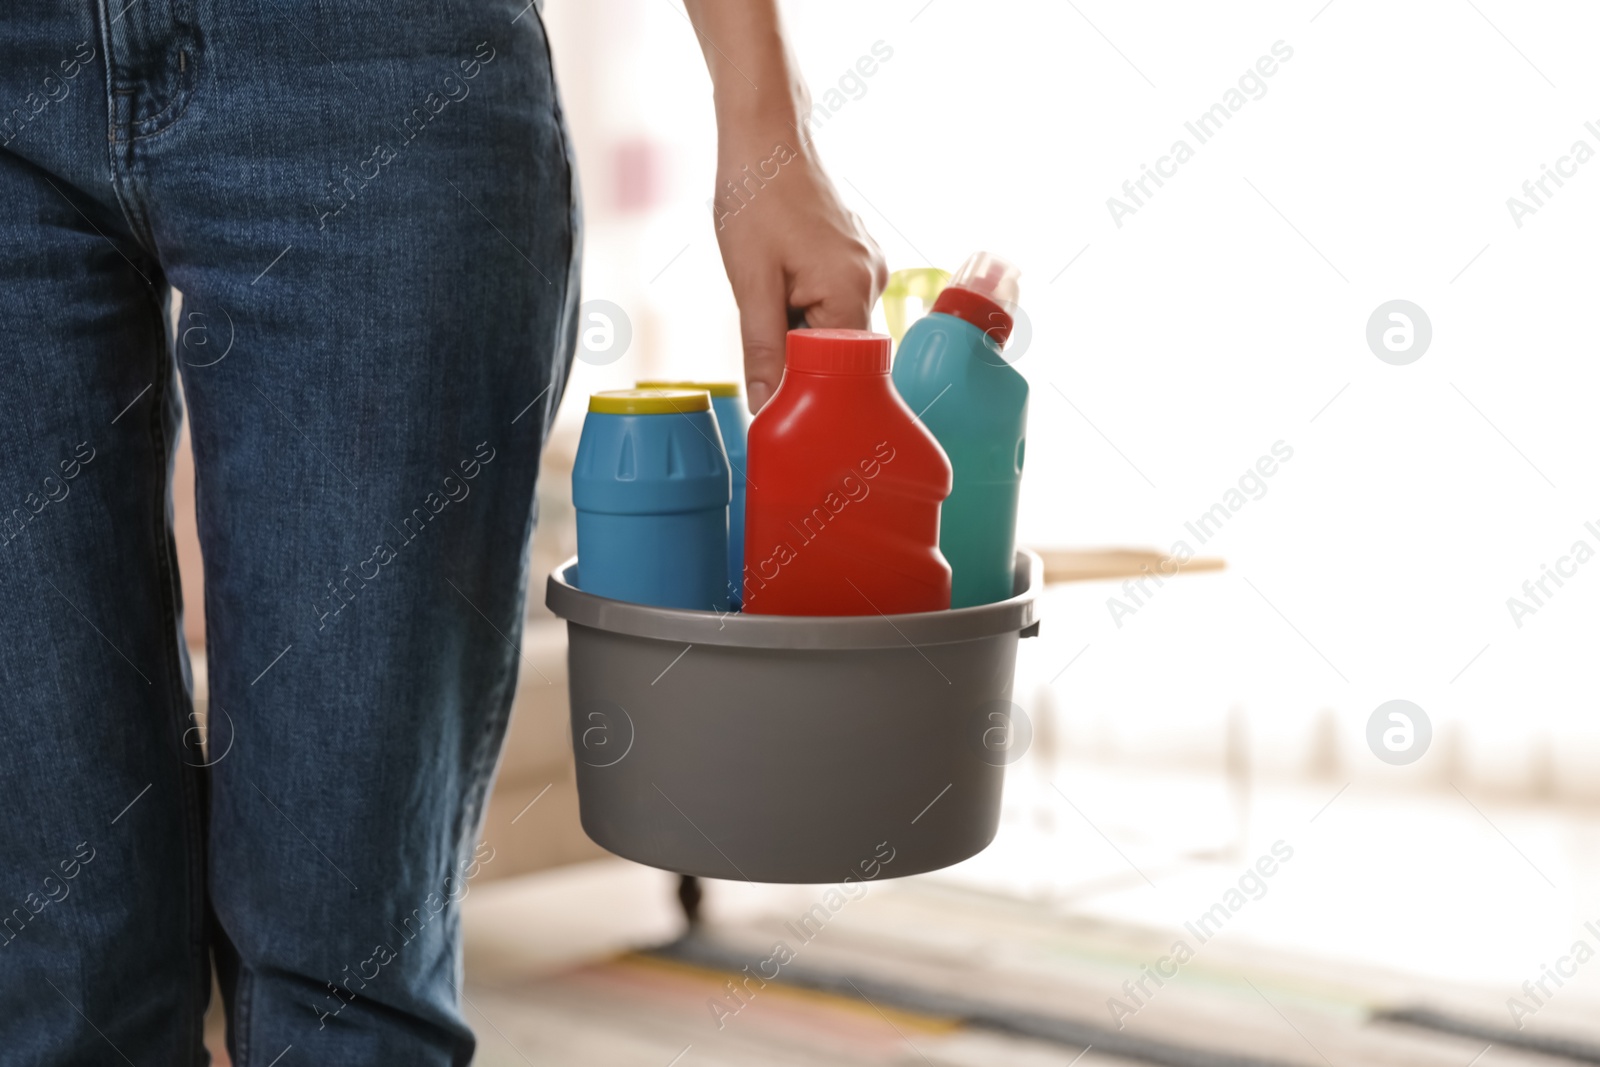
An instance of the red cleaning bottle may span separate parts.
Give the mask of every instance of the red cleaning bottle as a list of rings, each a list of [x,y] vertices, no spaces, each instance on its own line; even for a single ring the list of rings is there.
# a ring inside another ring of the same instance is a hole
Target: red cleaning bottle
[[[952,466],[939,444],[897,393],[890,378],[890,338],[858,330],[798,329],[787,334],[785,372],[780,387],[749,428],[743,612],[762,614],[832,616],[910,613],[950,608],[952,571],[938,549],[940,504],[952,491]]]

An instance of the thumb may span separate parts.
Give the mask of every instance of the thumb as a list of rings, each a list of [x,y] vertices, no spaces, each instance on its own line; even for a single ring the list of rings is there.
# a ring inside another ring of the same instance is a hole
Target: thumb
[[[776,390],[783,376],[787,322],[786,289],[781,269],[775,266],[764,272],[744,279],[733,286],[735,299],[740,312],[741,332],[749,408],[752,414],[758,412]]]

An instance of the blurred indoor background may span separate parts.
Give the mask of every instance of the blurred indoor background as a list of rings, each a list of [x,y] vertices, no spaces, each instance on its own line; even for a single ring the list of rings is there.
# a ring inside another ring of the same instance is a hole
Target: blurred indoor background
[[[1045,598],[1040,639],[1024,643],[1015,693],[1033,728],[1029,750],[1011,768],[1002,833],[989,851],[949,871],[875,886],[804,949],[806,962],[857,981],[830,992],[769,987],[723,1026],[709,1006],[730,976],[648,952],[683,932],[676,878],[603,855],[578,829],[566,719],[562,625],[542,608],[543,575],[575,548],[567,482],[586,395],[646,377],[738,378],[738,323],[710,222],[715,132],[699,45],[678,0],[552,0],[545,10],[581,172],[586,220],[584,297],[620,308],[627,347],[580,352],[546,459],[525,646],[525,679],[484,839],[497,850],[466,902],[468,1008],[485,1064],[1218,1063],[1195,1049],[1287,1064],[1600,1062],[1600,964],[1563,966],[1579,940],[1600,951],[1600,731],[1593,670],[1600,567],[1579,566],[1518,619],[1507,605],[1582,541],[1600,549],[1595,346],[1588,321],[1600,178],[1582,171],[1518,227],[1505,203],[1588,131],[1600,78],[1588,55],[1600,18],[1590,6],[1348,0],[1212,5],[943,0],[788,2],[787,21],[818,111],[810,131],[843,196],[882,245],[891,268],[954,267],[983,248],[1023,267],[1019,368],[1033,389],[1020,541],[1035,548],[1145,547],[1226,559],[1227,568],[1129,591],[1118,581],[1064,583]],[[706,928],[757,957],[824,889],[706,884]],[[1125,991],[1277,841],[1294,855],[1175,978]],[[1367,348],[1367,318],[1390,299],[1415,301],[1432,320],[1431,348],[1413,365],[1391,366]],[[1390,699],[1414,701],[1432,721],[1430,749],[1413,765],[1389,766],[1368,750],[1367,718]],[[1074,1023],[1049,1040],[1030,1027],[884,997],[882,988],[951,992]],[[1185,130],[1280,41],[1292,52],[1205,144]],[[1198,149],[1132,213],[1115,219],[1106,203],[1183,137]],[[187,602],[199,603],[192,519],[179,478]],[[1190,526],[1236,489],[1246,501],[1202,541]],[[1275,445],[1293,451],[1270,478],[1243,479]],[[1567,1040],[1537,1055],[1514,1039]]]

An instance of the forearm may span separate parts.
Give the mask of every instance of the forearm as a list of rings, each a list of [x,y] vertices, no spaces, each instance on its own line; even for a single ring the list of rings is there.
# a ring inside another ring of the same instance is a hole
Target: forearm
[[[776,0],[684,0],[712,80],[718,129],[723,137],[757,130],[792,129],[807,106],[807,92],[784,38]]]

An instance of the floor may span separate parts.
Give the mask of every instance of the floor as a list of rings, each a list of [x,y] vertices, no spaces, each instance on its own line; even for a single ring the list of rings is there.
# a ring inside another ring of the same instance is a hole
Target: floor
[[[1211,777],[1067,765],[1048,778],[1027,770],[1012,777],[1001,835],[983,856],[936,875],[874,884],[859,900],[828,895],[830,887],[709,883],[705,929],[671,958],[649,951],[683,935],[672,876],[614,859],[474,888],[465,903],[468,1017],[479,1034],[482,1067],[529,1065],[916,1064],[951,1067],[1143,1063],[1493,1067],[1599,1061],[1538,1055],[1501,1038],[1600,1042],[1600,965],[1560,964],[1579,940],[1600,948],[1600,869],[1600,812],[1499,802],[1454,791],[1402,792],[1371,782],[1232,787]],[[1462,1036],[1380,1019],[1384,1011],[1419,1006],[1486,1028],[1487,1036]],[[1546,964],[1575,970],[1534,1007],[1522,984],[1541,980]],[[777,980],[730,986],[740,959]],[[1515,1030],[1509,998],[1531,1009]]]

